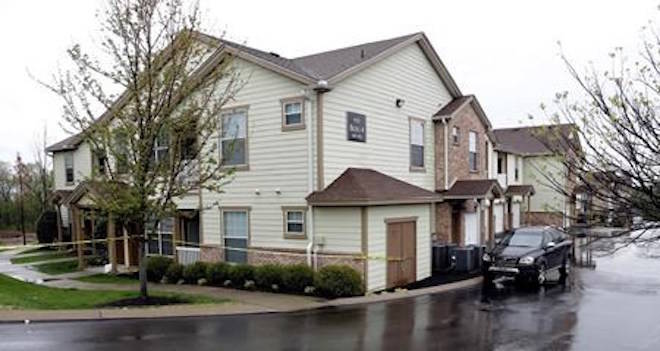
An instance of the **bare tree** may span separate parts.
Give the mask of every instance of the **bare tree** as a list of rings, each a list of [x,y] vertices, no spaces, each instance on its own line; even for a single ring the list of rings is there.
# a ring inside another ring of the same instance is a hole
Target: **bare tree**
[[[592,65],[584,73],[580,73],[566,57],[562,56],[570,75],[578,85],[580,98],[575,99],[566,92],[557,94],[555,100],[557,109],[548,116],[556,123],[569,123],[572,133],[559,133],[560,128],[546,128],[539,137],[558,153],[567,149],[579,157],[562,157],[563,164],[576,184],[575,190],[559,186],[548,179],[551,186],[558,192],[573,199],[576,203],[578,211],[574,220],[592,225],[629,224],[633,215],[641,216],[647,220],[644,228],[655,227],[660,220],[660,92],[660,38],[654,30],[648,29],[643,44],[639,61],[630,62],[620,47],[610,54],[613,70],[599,70]],[[636,231],[629,241],[646,240],[658,240],[657,235],[647,236],[643,230]],[[640,228],[634,226],[622,232],[622,236]],[[580,143],[576,143],[571,138],[579,137]]]
[[[47,143],[47,126],[44,124],[43,134],[37,136],[37,140],[34,145],[34,158],[35,160],[34,165],[36,168],[37,177],[36,182],[31,190],[36,195],[40,207],[39,212],[41,213],[45,211],[49,208],[48,199],[52,186],[52,178],[50,174],[51,163],[46,151]]]
[[[201,189],[220,192],[232,171],[224,167],[216,145],[220,111],[243,84],[230,56],[225,53],[222,41],[200,41],[201,18],[198,4],[184,5],[183,0],[109,0],[102,16],[101,42],[103,57],[95,58],[84,52],[79,44],[67,51],[75,68],[59,74],[49,87],[63,99],[64,123],[70,130],[80,132],[96,156],[96,168],[90,181],[97,190],[96,206],[110,215],[130,221],[136,229],[129,234],[139,241],[140,292],[142,297],[147,298],[146,270],[144,240],[146,232],[156,232],[160,218],[171,217],[176,209],[175,199]],[[100,105],[105,111],[98,119],[95,111]],[[119,97],[105,92],[123,90]]]

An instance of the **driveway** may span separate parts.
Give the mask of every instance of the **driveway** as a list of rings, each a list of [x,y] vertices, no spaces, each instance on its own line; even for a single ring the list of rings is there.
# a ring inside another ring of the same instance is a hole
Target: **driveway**
[[[660,261],[653,253],[657,248],[633,247],[621,251],[613,257],[598,258],[596,270],[577,269],[566,286],[556,286],[536,291],[524,291],[508,287],[497,290],[470,289],[374,304],[333,308],[296,313],[163,319],[159,320],[130,320],[0,325],[0,349],[5,350],[220,350],[425,350],[429,349],[488,350],[660,350]]]

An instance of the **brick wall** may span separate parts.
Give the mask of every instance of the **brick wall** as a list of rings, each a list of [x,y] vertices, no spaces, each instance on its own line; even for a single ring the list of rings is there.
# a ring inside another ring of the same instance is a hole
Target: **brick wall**
[[[200,247],[200,260],[204,262],[210,262],[212,263],[217,262],[224,261],[224,251],[222,248],[214,246],[205,245]]]
[[[436,205],[436,220],[435,237],[432,239],[436,242],[447,243],[451,241],[452,215],[452,206],[447,202],[443,202]]]
[[[288,265],[295,264],[307,264],[307,257],[306,252],[294,250],[268,249],[256,249],[248,252],[248,264],[253,265],[276,264]],[[351,255],[318,253],[317,256],[318,269],[328,265],[348,265],[360,273],[364,280],[365,264],[365,260],[361,258]]]
[[[447,126],[448,130],[447,134],[448,138],[447,146],[448,148],[448,171],[449,179],[448,184],[451,185],[456,179],[486,179],[488,175],[486,161],[487,155],[486,142],[487,138],[486,129],[481,120],[477,115],[472,106],[468,105],[456,114],[452,120],[450,120]],[[444,189],[445,174],[444,167],[444,131],[445,125],[436,121],[434,130],[436,143],[435,150],[437,163],[436,180],[436,189]],[[477,149],[478,153],[477,172],[471,172],[469,168],[469,132],[474,130],[477,134]],[[459,144],[453,144],[452,131],[453,127],[459,127]]]

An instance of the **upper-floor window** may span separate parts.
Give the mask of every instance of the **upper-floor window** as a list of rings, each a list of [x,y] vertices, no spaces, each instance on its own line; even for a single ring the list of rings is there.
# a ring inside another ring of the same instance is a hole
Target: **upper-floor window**
[[[422,169],[425,167],[424,160],[424,121],[422,120],[411,118],[409,127],[410,139],[410,165],[411,169]]]
[[[505,156],[498,154],[497,161],[497,173],[500,174],[504,174],[505,172]]]
[[[147,240],[147,254],[152,255],[163,255],[170,256],[174,254],[173,236],[174,232],[174,219],[170,217],[159,220],[155,228],[154,227],[154,221],[150,221],[145,229]]]
[[[459,144],[460,140],[460,130],[458,127],[454,126],[453,128],[452,126],[452,142],[455,144]]]
[[[65,171],[65,176],[66,184],[73,184],[74,180],[74,168],[73,155],[72,153],[68,153],[64,155]]]
[[[187,125],[183,135],[181,138],[180,156],[182,160],[191,160],[196,158],[198,151],[197,130],[197,126],[196,122]]]
[[[292,99],[282,100],[282,131],[293,130],[302,129],[305,127],[304,122],[304,102],[302,98]]]
[[[478,162],[477,139],[477,133],[473,131],[469,131],[469,146],[468,144],[469,151],[469,168],[471,172],[475,172],[478,171]]]
[[[515,160],[515,164],[514,175],[515,181],[519,181],[519,165],[518,158],[516,155]]]
[[[165,162],[169,162],[169,131],[165,128],[161,128],[161,130],[157,136],[154,143],[153,154],[153,160],[152,165],[160,164]]]
[[[229,166],[248,166],[247,135],[247,109],[233,109],[227,111],[222,114],[222,128],[221,141],[220,145],[223,164]]]
[[[106,173],[106,165],[107,159],[105,153],[101,151],[97,151],[94,153],[95,161],[95,171],[96,171],[98,175],[102,175]]]

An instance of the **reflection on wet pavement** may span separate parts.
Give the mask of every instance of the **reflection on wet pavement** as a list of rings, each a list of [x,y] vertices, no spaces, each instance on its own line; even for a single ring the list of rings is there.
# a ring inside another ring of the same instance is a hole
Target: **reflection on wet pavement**
[[[152,349],[165,350],[346,350],[582,350],[660,350],[660,260],[648,258],[643,247],[633,247],[618,252],[615,256],[598,258],[596,270],[577,269],[565,285],[558,284],[537,290],[526,290],[506,285],[501,289],[482,288],[367,305],[287,314],[146,320],[40,324],[0,326],[0,350],[119,350],[123,351]]]

